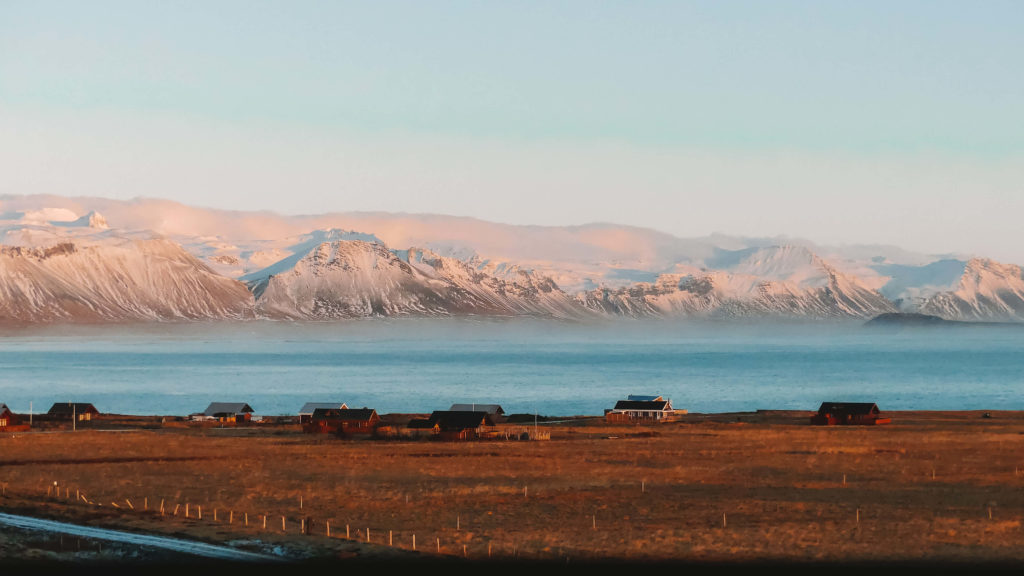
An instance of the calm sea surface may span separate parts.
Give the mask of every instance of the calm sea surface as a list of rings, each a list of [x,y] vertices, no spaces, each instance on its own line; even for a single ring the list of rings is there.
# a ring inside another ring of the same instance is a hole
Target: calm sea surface
[[[625,322],[584,326],[537,320],[482,321],[478,320],[376,320],[333,323],[292,323],[198,324],[131,327],[67,327],[0,333],[0,401],[18,412],[45,411],[55,401],[93,402],[102,413],[185,415],[203,410],[210,401],[247,401],[260,415],[294,414],[306,401],[340,401],[352,407],[369,406],[381,412],[429,412],[457,402],[500,403],[506,411],[550,415],[600,414],[628,394],[657,394],[692,412],[722,412],[773,409],[814,410],[823,400],[876,401],[882,410],[915,409],[1024,409],[1024,327],[981,327],[946,329],[870,329],[857,324],[761,325]]]

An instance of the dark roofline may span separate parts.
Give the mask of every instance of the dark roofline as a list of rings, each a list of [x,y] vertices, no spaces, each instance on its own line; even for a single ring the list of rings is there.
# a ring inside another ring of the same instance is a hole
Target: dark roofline
[[[616,404],[614,410],[640,410],[665,411],[669,404],[669,400],[653,401],[641,401],[619,400]]]

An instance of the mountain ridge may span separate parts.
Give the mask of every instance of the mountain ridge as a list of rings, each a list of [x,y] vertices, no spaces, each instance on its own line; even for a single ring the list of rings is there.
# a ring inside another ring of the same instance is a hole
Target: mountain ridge
[[[866,318],[897,311],[932,314],[952,320],[1024,322],[1024,275],[1019,267],[985,258],[918,255],[895,247],[865,245],[839,250],[798,239],[713,236],[685,239],[641,228],[602,223],[571,227],[515,226],[462,217],[373,214],[370,220],[310,215],[292,218],[268,212],[216,211],[145,198],[130,201],[0,196],[0,256],[8,266],[0,270],[0,285],[16,286],[0,298],[5,317],[31,321],[73,321],[77,313],[93,322],[130,317],[143,320],[273,318],[322,320],[374,316],[531,315],[564,319],[613,318]],[[60,250],[69,242],[75,249],[61,257],[81,260],[60,269],[42,266],[35,250]],[[24,295],[49,293],[54,314],[43,314],[43,304]],[[155,271],[152,279],[141,281],[147,270]],[[130,258],[123,250],[135,241]],[[95,268],[93,275],[74,266]],[[112,278],[105,285],[100,271]],[[341,226],[353,222],[367,227]]]

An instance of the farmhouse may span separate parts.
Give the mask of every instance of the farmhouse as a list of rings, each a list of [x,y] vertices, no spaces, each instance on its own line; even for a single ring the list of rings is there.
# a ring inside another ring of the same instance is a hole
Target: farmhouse
[[[299,411],[299,424],[307,424],[311,422],[313,414],[316,409],[331,409],[340,410],[349,409],[345,403],[331,402],[306,402]]]
[[[484,411],[433,411],[427,423],[432,426],[437,426],[439,438],[447,440],[468,440],[491,436],[494,430],[495,424],[490,414]]]
[[[671,401],[659,396],[629,396],[627,400],[619,400],[613,409],[605,411],[606,421],[610,423],[617,422],[629,422],[633,423],[646,422],[659,422],[673,420],[678,412],[672,408]]]
[[[98,410],[90,403],[76,403],[69,402],[65,403],[54,403],[47,413],[53,420],[65,420],[88,421],[99,415]]]
[[[877,425],[890,423],[891,419],[887,417],[881,417],[876,403],[832,402],[823,402],[818,411],[810,420],[813,425]]]
[[[240,423],[249,422],[254,411],[247,403],[211,402],[202,415],[207,418],[229,423]]]
[[[325,433],[336,434],[344,436],[362,434],[373,434],[381,419],[375,409],[364,408],[354,409],[318,408],[313,411],[310,422],[302,426],[305,433]]]

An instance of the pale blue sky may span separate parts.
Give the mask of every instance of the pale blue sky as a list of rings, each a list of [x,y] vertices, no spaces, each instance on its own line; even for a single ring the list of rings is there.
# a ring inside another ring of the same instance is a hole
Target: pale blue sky
[[[1024,263],[1017,221],[1024,212],[1024,2],[756,2],[214,2],[61,2],[0,0],[0,127],[0,193],[166,197],[197,205],[303,213],[343,210],[377,210],[458,214],[512,223],[563,224],[608,221],[652,227],[684,237],[715,232],[801,236],[823,242],[889,242],[920,250],[976,252]]]

